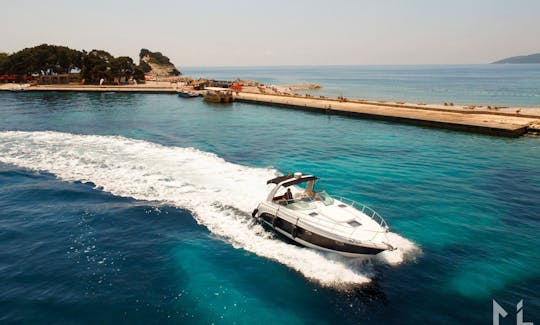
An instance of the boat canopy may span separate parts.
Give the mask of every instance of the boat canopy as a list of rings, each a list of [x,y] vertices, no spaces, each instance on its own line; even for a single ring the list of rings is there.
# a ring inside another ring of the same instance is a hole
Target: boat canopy
[[[283,182],[282,186],[287,187],[297,184],[306,182],[311,181],[317,180],[318,178],[314,176],[310,175],[301,176],[299,177],[292,174],[288,174],[286,175],[280,176],[269,180],[268,179],[267,184],[271,184],[272,183],[277,185]],[[290,181],[286,181],[289,180],[290,178]]]
[[[289,174],[281,176],[268,180],[267,183],[267,184],[271,184],[272,183],[277,185],[278,184],[288,179],[293,178],[294,178],[294,175],[292,174]]]
[[[282,184],[283,187],[287,187],[301,183],[302,183],[310,181],[314,181],[318,179],[317,177],[313,176],[302,176],[304,177],[297,178],[293,178],[293,179]]]

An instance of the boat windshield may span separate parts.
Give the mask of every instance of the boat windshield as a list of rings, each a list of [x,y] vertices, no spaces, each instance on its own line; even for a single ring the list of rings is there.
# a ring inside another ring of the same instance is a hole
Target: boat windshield
[[[317,198],[321,201],[327,206],[332,205],[334,201],[334,200],[326,191],[322,190],[320,191],[316,191],[315,194],[315,198]]]
[[[317,191],[310,194],[303,193],[291,200],[286,201],[282,201],[284,205],[288,208],[295,210],[303,210],[312,209],[316,208],[315,202],[322,202],[326,206],[332,205],[334,203],[334,199],[330,195],[324,191]]]

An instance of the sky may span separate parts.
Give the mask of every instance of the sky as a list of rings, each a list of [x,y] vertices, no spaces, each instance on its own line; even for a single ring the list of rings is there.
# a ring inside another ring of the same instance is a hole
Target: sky
[[[177,66],[247,66],[393,64],[481,64],[512,56],[540,53],[540,0],[534,0],[332,0],[275,0],[269,1],[243,0],[169,1],[79,0],[18,1],[0,0],[3,31],[0,35],[0,52],[12,52],[44,43],[64,46],[81,50],[103,49],[116,56],[126,55],[136,59],[141,48],[162,52]]]

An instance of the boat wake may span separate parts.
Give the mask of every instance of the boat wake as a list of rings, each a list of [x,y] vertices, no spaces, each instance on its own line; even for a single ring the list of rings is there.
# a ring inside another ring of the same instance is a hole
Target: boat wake
[[[292,245],[276,239],[251,219],[250,213],[267,194],[266,181],[276,176],[278,171],[268,168],[256,168],[230,163],[213,154],[191,148],[169,147],[145,141],[115,136],[80,135],[49,131],[35,132],[0,131],[0,162],[38,171],[46,171],[65,181],[92,182],[97,188],[115,195],[150,201],[157,201],[190,210],[198,222],[235,247],[281,263],[299,272],[307,278],[323,285],[338,288],[369,282],[371,273],[358,259],[353,260]],[[395,233],[389,233],[390,244],[398,250],[379,254],[377,261],[396,265],[415,256],[419,250],[413,243]]]

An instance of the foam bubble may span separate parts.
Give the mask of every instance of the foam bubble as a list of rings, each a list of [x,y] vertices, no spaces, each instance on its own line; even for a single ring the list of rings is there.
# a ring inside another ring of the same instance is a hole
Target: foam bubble
[[[65,181],[92,182],[98,188],[116,195],[151,201],[158,201],[191,210],[198,222],[204,225],[211,231],[236,247],[279,262],[299,272],[308,278],[326,286],[342,287],[351,284],[369,283],[370,272],[356,260],[347,259],[335,254],[329,254],[288,244],[275,238],[250,218],[249,214],[267,194],[266,180],[277,175],[277,171],[269,168],[256,168],[230,163],[215,155],[192,148],[169,147],[145,141],[130,139],[118,136],[79,135],[49,131],[37,132],[0,131],[0,161],[36,171],[46,171]],[[399,264],[404,260],[406,253],[416,250],[413,243],[391,232],[389,241],[397,250],[380,254],[379,260],[392,264]]]

